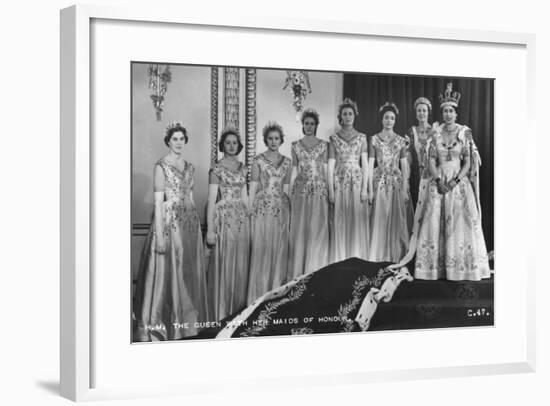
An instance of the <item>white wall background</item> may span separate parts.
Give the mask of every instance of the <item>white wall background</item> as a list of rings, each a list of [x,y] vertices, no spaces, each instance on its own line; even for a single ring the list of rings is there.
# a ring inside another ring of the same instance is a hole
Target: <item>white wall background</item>
[[[2,310],[0,360],[2,405],[56,405],[70,403],[58,397],[59,320],[58,316],[59,216],[59,9],[73,3],[65,0],[29,1],[3,3],[0,19],[2,61],[0,71],[3,85],[0,100],[2,143],[0,150],[0,169],[3,190],[1,204],[3,219],[1,260],[0,306]],[[545,161],[549,145],[545,120],[539,119],[540,138],[537,150],[539,170],[537,195],[539,200],[539,245],[532,248],[538,251],[538,370],[536,374],[481,377],[318,388],[314,389],[280,388],[272,393],[211,395],[189,398],[122,400],[117,405],[153,405],[258,404],[258,397],[265,405],[288,404],[398,404],[447,405],[520,404],[539,405],[548,404],[547,386],[550,381],[549,319],[550,297],[545,291],[550,284],[548,268],[543,262],[542,253],[547,251],[548,214],[543,208],[548,198],[547,186],[549,175]],[[436,0],[426,0],[420,3],[398,0],[390,2],[351,0],[342,3],[328,2],[324,5],[317,1],[281,1],[259,5],[254,1],[243,0],[228,2],[210,0],[202,2],[188,2],[189,10],[200,13],[218,12],[233,21],[241,15],[255,15],[365,21],[376,23],[414,24],[507,31],[537,32],[537,110],[539,118],[547,116],[550,63],[550,31],[543,2],[530,0],[505,4],[495,1],[464,0],[459,3],[447,3]],[[97,4],[126,4],[130,1],[96,0]],[[154,7],[171,2],[157,0]],[[334,348],[326,354],[335,355]],[[153,6],[151,0],[143,3]]]
[[[133,143],[132,158],[133,176],[132,223],[149,223],[153,207],[153,168],[155,163],[169,151],[163,141],[167,124],[174,121],[182,121],[188,131],[189,142],[184,150],[184,158],[195,166],[195,181],[194,194],[203,224],[205,220],[208,187],[208,173],[210,166],[210,66],[171,65],[172,80],[168,85],[161,120],[157,122],[150,96],[151,91],[148,87],[147,63],[137,64],[133,65]],[[290,143],[302,137],[301,123],[296,121],[296,114],[292,106],[292,99],[288,89],[282,90],[287,72],[283,70],[257,69],[257,154],[266,150],[262,135],[262,128],[270,121],[277,121],[283,128],[287,136],[280,152],[291,157]],[[327,140],[337,126],[336,109],[342,98],[343,78],[342,73],[320,72],[310,72],[310,80],[313,91],[307,97],[304,103],[305,108],[314,107],[321,115],[321,123],[317,133],[320,138]],[[240,121],[244,123],[244,96],[241,102],[241,114]],[[221,133],[222,122],[217,123]],[[239,159],[245,160],[243,151]],[[185,63],[184,54],[180,62]],[[244,90],[244,82],[240,85]],[[224,100],[219,100],[221,106]],[[223,86],[222,80],[219,85]]]
[[[132,223],[149,223],[153,207],[153,168],[156,162],[167,153],[168,149],[164,143],[165,129],[169,122],[181,121],[188,131],[189,142],[184,150],[184,158],[195,166],[195,198],[200,208],[205,205],[208,188],[208,171],[210,163],[210,69],[205,67],[176,65],[171,65],[172,80],[168,85],[161,121],[156,120],[155,111],[150,97],[151,91],[148,87],[147,64],[133,64],[133,149],[132,153],[133,181]]]
[[[286,136],[285,141],[280,150],[286,156],[291,157],[291,143],[303,137],[301,123],[296,120],[296,114],[292,105],[292,98],[289,89],[282,90],[287,72],[278,70],[258,70],[257,108],[258,132],[257,153],[264,152],[266,148],[262,136],[262,130],[268,121],[273,120],[277,121],[283,128]],[[320,123],[317,133],[318,137],[328,141],[330,136],[337,127],[337,119],[336,114],[338,106],[341,102],[343,89],[343,77],[342,73],[320,72],[309,72],[312,93],[308,94],[304,102],[304,108],[315,108],[320,116]]]

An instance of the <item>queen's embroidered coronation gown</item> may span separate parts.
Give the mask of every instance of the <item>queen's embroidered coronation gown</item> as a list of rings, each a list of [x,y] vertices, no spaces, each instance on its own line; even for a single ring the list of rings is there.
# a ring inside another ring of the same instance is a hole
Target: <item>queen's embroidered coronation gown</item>
[[[371,236],[369,257],[371,261],[378,262],[386,261],[397,262],[407,253],[412,225],[413,212],[410,198],[405,199],[403,188],[403,175],[400,169],[400,160],[406,157],[406,140],[398,134],[386,142],[377,134],[372,137],[369,153],[375,158],[377,165],[374,169],[373,178],[374,198],[371,213]]]
[[[283,189],[283,185],[291,169],[291,160],[283,155],[278,162],[271,162],[264,154],[260,154],[254,160],[253,165],[257,165],[259,169],[259,190],[254,199],[251,218],[252,243],[250,267],[250,275],[248,293],[248,303],[252,302],[265,293],[280,286],[286,281],[287,275],[290,216],[290,201]]]
[[[212,309],[213,320],[220,320],[242,309],[247,303],[247,298],[250,245],[250,228],[248,210],[242,198],[242,192],[246,185],[246,169],[241,162],[237,170],[231,170],[219,164],[214,165],[211,170],[218,180],[220,198],[216,205],[214,223],[217,240],[210,258],[208,274],[208,288]]]
[[[182,172],[163,157],[157,164],[162,168],[165,178],[165,200],[162,206],[162,210],[165,245],[165,254],[160,254],[155,251],[156,241],[154,217],[144,247],[140,262],[139,279],[134,302],[134,313],[137,325],[133,341],[146,341],[173,340],[197,334],[196,322],[208,320],[203,244],[198,213],[191,197],[193,183],[194,167],[186,162]]]
[[[336,158],[334,174],[334,208],[331,220],[330,257],[331,263],[354,257],[368,259],[369,237],[370,230],[369,223],[369,205],[368,201],[361,202],[361,193],[363,182],[363,174],[360,164],[361,152],[367,153],[367,142],[366,135],[356,131],[348,142],[337,134],[331,135],[331,141],[336,153]]]
[[[302,141],[294,141],[292,145],[292,150],[298,162],[298,174],[292,188],[291,201],[291,216],[289,262],[288,275],[287,280],[312,272],[328,264],[329,260],[329,218],[328,193],[325,167],[327,159],[328,145],[327,141],[321,141],[310,149],[304,145]]]
[[[476,196],[478,156],[471,137],[471,132],[466,126],[460,126],[457,140],[450,145],[446,145],[440,131],[436,132],[430,147],[430,157],[435,158],[441,175],[442,182],[446,183],[459,174],[464,156],[470,156],[471,166],[469,176],[464,176],[452,190],[444,194],[439,194],[435,180],[431,179],[424,194],[420,194],[415,222],[416,252],[415,277],[421,279],[478,280],[490,277],[490,271],[486,246],[482,230],[479,200]]]

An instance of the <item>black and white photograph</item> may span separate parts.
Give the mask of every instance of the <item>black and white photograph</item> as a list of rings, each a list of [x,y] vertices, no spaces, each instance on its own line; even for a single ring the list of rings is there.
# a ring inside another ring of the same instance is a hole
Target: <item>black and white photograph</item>
[[[131,241],[132,343],[201,339],[219,339],[466,327],[494,326],[494,78],[426,76],[371,72],[340,72],[260,67],[215,66],[135,61],[131,63]]]

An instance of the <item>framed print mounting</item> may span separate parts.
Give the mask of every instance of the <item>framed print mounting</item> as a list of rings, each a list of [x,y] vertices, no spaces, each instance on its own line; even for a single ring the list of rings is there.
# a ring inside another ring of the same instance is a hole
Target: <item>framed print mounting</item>
[[[231,24],[220,18],[205,19],[176,13],[153,15],[149,10],[75,6],[61,11],[62,90],[61,357],[61,395],[76,400],[169,393],[196,393],[233,384],[269,386],[300,379],[304,384],[440,376],[534,371],[534,262],[529,247],[536,206],[530,194],[510,194],[510,184],[528,188],[535,183],[525,175],[535,164],[528,152],[537,146],[533,130],[520,144],[515,139],[520,123],[533,123],[533,35],[298,20],[280,21],[263,18]],[[523,216],[508,216],[509,207],[525,207]],[[512,154],[518,163],[511,168],[503,158]],[[340,356],[332,358],[326,348],[335,348]],[[325,49],[323,53],[309,53],[305,49]],[[178,363],[194,366],[181,371]]]

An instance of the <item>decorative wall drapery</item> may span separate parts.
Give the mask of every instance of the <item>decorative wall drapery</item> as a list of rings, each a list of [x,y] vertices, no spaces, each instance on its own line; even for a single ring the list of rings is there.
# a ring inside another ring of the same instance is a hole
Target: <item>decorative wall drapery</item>
[[[239,129],[239,107],[240,77],[240,69],[236,68],[226,67],[224,70],[224,104],[225,122],[224,127],[226,128]]]
[[[243,141],[245,156],[245,164],[248,169],[248,174],[247,181],[250,182],[252,161],[256,153],[257,121],[256,102],[257,104],[257,76],[256,69],[245,69],[245,112],[245,132]],[[224,94],[221,107],[221,113],[223,120],[223,128],[240,129],[240,122],[239,115],[241,107],[240,100],[240,68],[225,67],[223,70],[223,83],[222,83]],[[219,72],[218,67],[212,67],[211,72],[211,110],[210,114],[211,120],[210,126],[211,130],[211,164],[216,164],[218,156],[218,141],[220,129],[219,117],[220,105],[218,97],[219,95]]]

